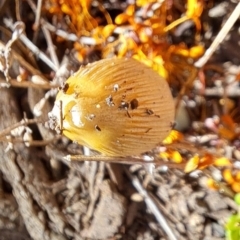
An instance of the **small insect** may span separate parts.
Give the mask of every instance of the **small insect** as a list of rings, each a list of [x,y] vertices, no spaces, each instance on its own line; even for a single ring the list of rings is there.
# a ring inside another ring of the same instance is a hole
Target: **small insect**
[[[171,129],[171,123],[174,119],[174,102],[167,82],[154,71],[150,68],[139,62],[133,59],[104,59],[81,68],[72,76],[67,80],[64,87],[58,92],[52,112],[49,113],[49,118],[55,123],[53,128],[61,132],[70,139],[90,148],[98,151],[107,156],[127,156],[138,155],[144,152],[151,150],[167,136]]]

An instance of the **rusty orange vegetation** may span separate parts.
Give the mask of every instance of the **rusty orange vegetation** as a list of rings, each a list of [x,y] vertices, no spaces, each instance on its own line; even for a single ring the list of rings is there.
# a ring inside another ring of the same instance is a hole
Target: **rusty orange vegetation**
[[[44,8],[59,19],[59,24],[68,16],[70,20],[68,23],[68,31],[74,33],[78,36],[90,36],[95,39],[96,45],[90,47],[79,43],[75,43],[75,48],[78,53],[79,60],[82,61],[86,56],[86,48],[101,48],[103,58],[115,55],[122,57],[126,56],[134,58],[142,62],[151,67],[161,75],[171,81],[176,78],[180,78],[179,75],[183,75],[183,71],[187,66],[190,71],[193,66],[189,65],[185,59],[190,58],[196,59],[203,55],[204,49],[199,43],[189,49],[184,43],[177,45],[173,45],[168,42],[168,31],[172,30],[182,22],[190,19],[194,21],[198,30],[200,30],[201,26],[199,18],[204,7],[203,1],[197,0],[190,0],[186,1],[186,9],[185,16],[181,20],[170,17],[171,10],[172,6],[169,1],[159,1],[155,0],[147,1],[137,1],[136,5],[129,5],[123,13],[119,14],[116,18],[112,20],[107,12],[102,10],[108,23],[105,26],[99,25],[100,20],[92,17],[90,13],[91,1],[65,0],[60,1],[54,0],[46,0]],[[114,36],[112,41],[108,41],[114,32],[118,33],[118,37]],[[179,55],[179,61],[173,63],[172,59]],[[139,13],[144,13],[142,18],[139,17]],[[168,19],[171,19],[171,23],[167,25]]]

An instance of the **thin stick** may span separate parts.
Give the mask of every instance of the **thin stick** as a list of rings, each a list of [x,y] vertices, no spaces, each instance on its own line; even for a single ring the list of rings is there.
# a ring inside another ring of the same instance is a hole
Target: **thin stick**
[[[56,67],[59,68],[59,61],[57,57],[56,50],[55,52],[55,47],[52,41],[52,39],[48,29],[43,25],[42,26],[42,30],[45,36],[47,44],[48,44],[48,48],[50,55],[51,58]]]
[[[42,0],[38,0],[36,9],[35,14],[36,15],[34,25],[35,30],[37,30],[39,28],[41,15],[42,4]]]
[[[21,126],[25,126],[31,124],[37,123],[41,123],[42,121],[39,119],[23,119],[23,120],[12,125],[6,128],[0,132],[0,138],[3,137],[11,132],[12,130],[17,128]]]
[[[22,139],[18,138],[8,138],[0,137],[0,141],[2,142],[15,143],[23,143],[28,147],[34,147],[32,146],[38,147],[45,146],[57,140],[58,138],[59,137],[50,138],[52,139],[42,140],[32,140],[30,141],[26,140],[26,141]]]
[[[86,161],[101,161],[110,163],[129,164],[139,164],[143,165],[153,164],[157,166],[167,166],[170,168],[177,168],[183,170],[185,165],[186,164],[182,164],[170,162],[156,160],[150,161],[144,161],[144,159],[140,157],[122,157],[112,156],[114,157],[109,156],[95,155],[95,156],[75,155],[68,155],[63,158],[63,159],[67,161],[77,161],[81,162]]]
[[[126,168],[126,172],[129,177],[131,180],[133,185],[144,199],[146,204],[151,211],[162,228],[163,229],[170,240],[177,240],[173,232],[166,221],[164,217],[153,200],[151,198],[147,192],[143,187],[136,176],[135,178]]]
[[[33,53],[49,66],[52,70],[57,71],[58,68],[55,65],[41,50],[37,47],[23,34],[22,33],[19,37],[19,38]],[[3,22],[4,20],[5,25],[13,31],[14,29],[14,25],[12,24],[12,20],[10,20],[6,18],[4,18]]]
[[[15,5],[16,3],[15,7],[16,17],[17,21],[21,21],[20,8],[20,0],[15,0]]]
[[[217,97],[223,97],[224,92],[224,88],[222,87],[212,87],[214,88],[209,88],[203,89],[205,90],[201,92],[198,90],[195,92],[199,94],[201,93],[202,95],[214,97],[216,96]],[[226,94],[227,97],[232,97],[232,98],[236,97],[240,97],[240,91],[239,87],[227,87],[225,88]]]
[[[54,84],[46,82],[47,83],[42,84],[38,84],[30,81],[26,81],[20,82],[14,79],[10,79],[9,82],[10,85],[14,87],[25,88],[29,88],[29,87],[41,89],[46,89],[46,90],[48,89],[57,88],[60,86],[55,84]],[[4,79],[3,81],[0,77],[0,89],[2,85],[3,87],[6,82]]]
[[[206,63],[212,55],[216,50],[219,45],[224,39],[232,27],[239,17],[240,15],[240,3],[238,3],[238,4],[227,21],[226,22],[221,30],[211,45],[206,51],[203,57],[198,60],[194,65],[198,68],[202,68]]]
[[[70,41],[76,42],[80,42],[82,44],[92,45],[96,45],[97,44],[95,39],[91,37],[83,36],[79,37],[76,35],[72,33],[69,33],[63,30],[59,29],[47,22],[43,19],[42,20],[42,24],[45,25],[48,30],[55,33],[57,35],[61,37]]]
[[[24,68],[25,68],[33,75],[38,75],[46,81],[48,81],[48,80],[40,71],[36,69],[23,57],[13,49],[11,49],[11,54],[12,52],[13,56],[14,59],[19,61],[21,66]],[[0,43],[0,47],[2,47],[6,48],[6,44],[4,44],[1,40]]]
[[[45,36],[48,47],[48,48],[50,55],[51,58],[56,67],[59,68],[59,60],[58,60],[54,45],[48,29],[42,24],[42,30]],[[41,22],[41,18],[42,0],[38,0],[37,5],[36,7],[35,3],[31,0],[28,0],[28,2],[30,6],[34,12],[36,16],[34,25],[35,33],[39,30],[39,26]],[[35,34],[34,40],[35,38],[36,40],[37,35]]]

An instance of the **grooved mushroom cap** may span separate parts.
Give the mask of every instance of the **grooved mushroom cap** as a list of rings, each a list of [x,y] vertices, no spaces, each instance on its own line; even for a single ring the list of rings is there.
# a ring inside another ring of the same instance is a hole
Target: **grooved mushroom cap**
[[[62,127],[62,133],[72,140],[109,156],[121,156],[136,155],[152,149],[166,137],[171,129],[174,118],[174,102],[170,90],[166,81],[150,68],[133,59],[105,59],[83,67],[66,81],[64,88],[57,95],[56,102],[51,114],[57,118],[57,125]],[[60,115],[62,115],[62,123],[60,123],[61,119]]]

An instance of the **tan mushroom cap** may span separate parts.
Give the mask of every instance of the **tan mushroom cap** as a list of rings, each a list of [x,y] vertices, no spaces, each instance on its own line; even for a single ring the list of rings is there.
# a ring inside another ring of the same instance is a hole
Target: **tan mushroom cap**
[[[62,133],[72,140],[109,156],[121,156],[136,155],[152,149],[166,137],[171,129],[174,118],[174,102],[167,82],[154,71],[150,68],[133,59],[105,59],[83,67],[66,81],[65,87],[58,93],[56,102],[62,100]]]

